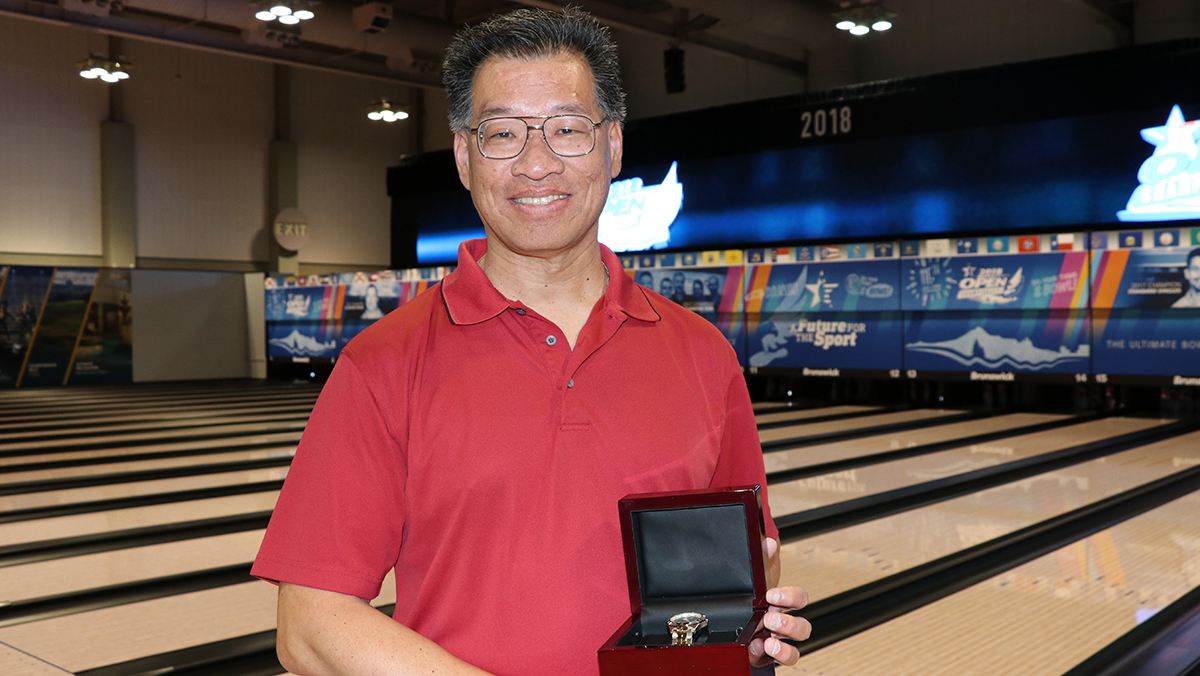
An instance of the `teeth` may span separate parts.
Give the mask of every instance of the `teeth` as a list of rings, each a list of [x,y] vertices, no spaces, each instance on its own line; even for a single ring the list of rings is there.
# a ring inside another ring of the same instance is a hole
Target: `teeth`
[[[521,204],[540,205],[544,205],[560,199],[565,199],[568,195],[549,195],[543,197],[515,198],[514,201]]]

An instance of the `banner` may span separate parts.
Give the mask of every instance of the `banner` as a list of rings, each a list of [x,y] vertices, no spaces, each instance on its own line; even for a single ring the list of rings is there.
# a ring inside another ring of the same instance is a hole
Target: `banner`
[[[1045,311],[935,312],[906,313],[904,332],[904,368],[908,370],[1037,373],[1089,373],[1091,369],[1091,352],[1086,311],[1070,310]]]
[[[903,290],[901,303],[904,310],[1061,309],[1081,309],[1087,307],[1088,254],[1082,251],[1063,252],[903,259],[901,273]]]
[[[887,311],[900,309],[899,296],[899,269],[897,260],[856,259],[852,260],[814,263],[770,264],[749,267],[745,305],[748,314],[826,312]]]
[[[1200,313],[1190,309],[1152,309],[1121,308],[1094,310],[1095,353],[1093,366],[1097,374],[1154,375],[1193,377],[1200,376]]]
[[[733,266],[689,267],[684,268],[658,267],[653,268],[645,267],[629,271],[635,282],[700,315],[712,323],[722,332],[738,354],[739,362],[745,364],[744,319],[743,306],[741,300],[745,267]]]
[[[448,270],[444,268],[428,269],[416,270],[343,273],[334,275],[298,277],[278,275],[268,277],[265,282],[265,314],[267,327],[268,357],[312,359],[334,359],[351,339],[376,320],[432,287]]]
[[[98,275],[98,269],[56,268],[52,278],[52,282],[29,353],[20,386],[40,386],[65,384],[67,373],[89,306]]]
[[[0,387],[12,388],[18,386],[49,289],[53,277],[54,267],[10,266],[7,270],[0,293]]]
[[[762,315],[748,338],[746,364],[751,367],[871,370],[892,370],[901,368],[902,323],[900,312],[842,313],[774,313]]]
[[[116,383],[132,382],[132,337],[131,272],[127,269],[100,269],[84,324],[81,330],[66,384]]]
[[[1118,249],[1092,252],[1094,275],[1092,283],[1093,308],[1181,308],[1200,309],[1200,247],[1161,247],[1149,249]]]

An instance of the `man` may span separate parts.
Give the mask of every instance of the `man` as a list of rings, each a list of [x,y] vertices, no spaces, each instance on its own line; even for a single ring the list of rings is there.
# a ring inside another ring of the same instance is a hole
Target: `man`
[[[347,346],[317,402],[252,572],[280,584],[278,651],[285,668],[299,674],[496,674],[526,676],[598,673],[596,651],[629,614],[616,500],[629,493],[765,483],[751,405],[732,351],[712,325],[632,283],[614,254],[597,243],[598,220],[610,182],[621,166],[623,108],[614,46],[602,28],[579,11],[519,10],[464,31],[450,48],[444,69],[457,165],[485,227],[486,239],[462,244],[457,269],[438,286],[374,323]],[[773,611],[765,620],[770,636],[751,645],[755,664],[796,661],[796,651],[779,637],[805,638],[807,622]],[[395,569],[397,599],[393,619],[368,606],[390,569]],[[801,607],[807,598],[799,587],[769,590],[773,610]],[[778,544],[767,540],[773,581],[778,579]]]
[[[1200,308],[1200,247],[1189,251],[1183,273],[1189,284],[1189,288],[1187,292],[1173,303],[1172,308]]]

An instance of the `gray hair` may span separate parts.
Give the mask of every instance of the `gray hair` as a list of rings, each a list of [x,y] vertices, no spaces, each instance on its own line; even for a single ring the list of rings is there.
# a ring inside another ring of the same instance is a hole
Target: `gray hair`
[[[588,63],[595,83],[594,95],[605,119],[615,121],[623,125],[626,114],[616,46],[608,30],[586,12],[576,7],[566,7],[562,12],[531,8],[519,9],[487,20],[459,32],[449,47],[443,66],[443,79],[449,102],[449,120],[452,133],[469,129],[473,105],[472,94],[475,75],[484,62],[493,57],[530,60],[550,57],[563,53],[578,55]]]

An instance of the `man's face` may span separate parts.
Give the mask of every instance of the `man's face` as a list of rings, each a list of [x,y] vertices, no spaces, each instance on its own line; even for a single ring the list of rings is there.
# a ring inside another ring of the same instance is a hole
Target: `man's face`
[[[665,278],[661,280],[659,293],[664,296],[671,296],[673,293],[673,285],[670,279]]]
[[[1189,264],[1184,270],[1184,275],[1188,280],[1192,289],[1200,292],[1200,256],[1190,258]]]
[[[675,289],[682,293],[685,288],[685,277],[682,273],[678,272],[673,275],[673,284]]]
[[[607,198],[610,181],[619,173],[622,153],[622,133],[618,121],[605,121],[596,131],[596,142],[591,154],[577,157],[560,157],[550,150],[539,131],[531,131],[525,148],[515,159],[495,160],[481,156],[475,133],[460,132],[455,136],[454,150],[461,181],[469,189],[488,236],[489,248],[499,246],[519,255],[545,257],[595,243],[599,217]],[[493,58],[485,62],[475,75],[471,127],[491,117],[521,117],[531,124],[540,124],[544,116],[579,113],[598,123],[603,116],[594,96],[594,79],[585,60],[567,53],[548,58],[531,60]]]

